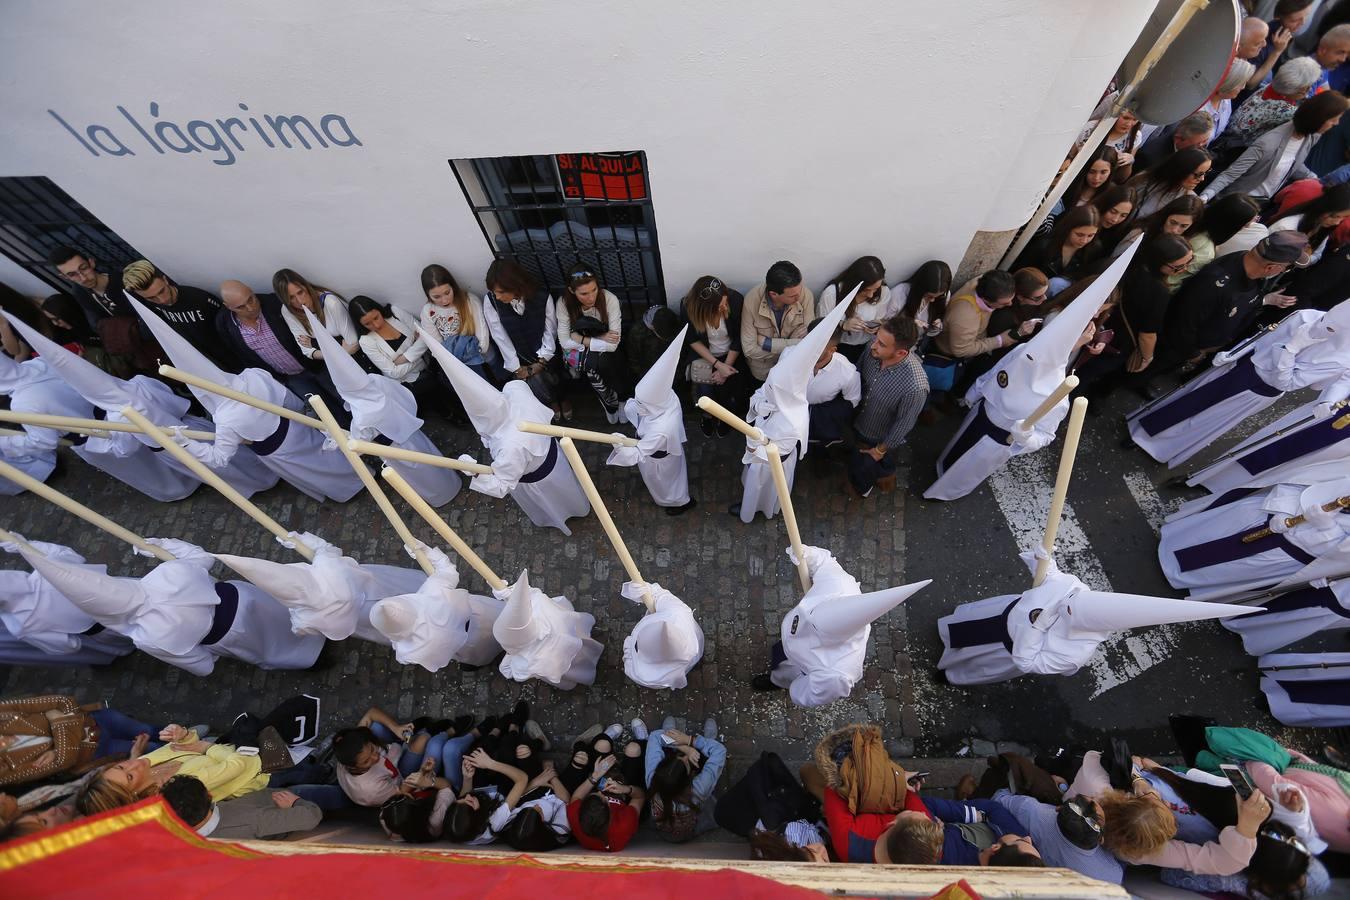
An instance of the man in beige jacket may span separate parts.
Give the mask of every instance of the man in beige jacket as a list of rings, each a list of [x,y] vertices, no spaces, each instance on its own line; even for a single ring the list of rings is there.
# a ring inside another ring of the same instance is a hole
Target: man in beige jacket
[[[764,283],[756,287],[745,296],[741,318],[741,346],[752,375],[759,382],[763,382],[784,349],[797,343],[806,335],[808,326],[816,317],[815,296],[804,284],[800,270],[790,261],[778,261],[769,268]]]

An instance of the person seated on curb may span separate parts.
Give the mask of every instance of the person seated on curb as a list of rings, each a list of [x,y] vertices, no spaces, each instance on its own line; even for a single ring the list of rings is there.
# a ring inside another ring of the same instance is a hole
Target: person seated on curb
[[[749,840],[751,859],[827,863],[831,862],[821,811],[820,801],[809,793],[776,753],[764,751],[739,780],[718,798],[715,808],[715,820],[720,827]]]
[[[161,790],[161,795],[174,813],[201,836],[227,840],[282,839],[294,832],[310,831],[319,825],[323,814],[318,805],[300,798],[290,791],[257,790],[235,799],[214,803],[204,784],[197,778],[185,774],[169,778]]]
[[[577,842],[587,849],[611,852],[622,851],[636,832],[640,815],[646,801],[643,756],[647,732],[640,720],[633,720],[634,740],[624,744],[622,761],[612,753],[595,757],[589,776],[572,791],[567,810],[568,825]],[[619,728],[612,734],[607,733],[613,742],[619,740]]]
[[[992,800],[948,800],[932,796],[924,798],[925,806],[942,822],[944,835],[940,862],[946,865],[1028,867],[1044,867],[1045,863],[1029,837],[1026,827],[1002,805]]]
[[[909,789],[910,774],[888,757],[882,741],[880,729],[876,725],[853,724],[825,736],[815,748],[814,761],[803,766],[799,774],[806,790],[821,800],[835,856],[841,862],[935,865],[941,856],[944,838],[942,823],[933,820],[916,790]]]
[[[717,726],[712,718],[706,720],[702,736],[694,737],[676,729],[674,717],[667,717],[662,724],[662,730],[648,740],[645,757],[645,777],[650,796],[651,823],[667,841],[682,842],[714,827],[712,793],[726,765],[726,747],[716,740]]]

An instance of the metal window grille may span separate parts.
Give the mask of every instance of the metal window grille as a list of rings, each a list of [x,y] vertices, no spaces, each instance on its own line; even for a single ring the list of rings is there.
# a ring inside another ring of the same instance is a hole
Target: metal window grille
[[[555,297],[560,296],[569,271],[578,264],[597,273],[601,284],[638,312],[666,301],[645,152],[632,151],[616,153],[588,153],[449,160],[450,164],[495,257],[516,260],[539,279]]]
[[[0,252],[31,274],[58,289],[64,290],[68,285],[56,268],[47,262],[47,254],[58,245],[68,245],[96,259],[103,270],[118,270],[141,256],[137,251],[48,178],[41,176],[0,177]]]

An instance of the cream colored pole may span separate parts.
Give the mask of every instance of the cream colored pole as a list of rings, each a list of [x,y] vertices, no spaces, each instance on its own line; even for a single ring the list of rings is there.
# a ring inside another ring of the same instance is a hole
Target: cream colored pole
[[[797,569],[804,593],[811,589],[812,583],[806,559],[804,544],[801,539],[784,467],[776,443],[770,442],[764,446],[775,487],[779,497],[781,511],[793,551],[797,559]]]
[[[1069,375],[1040,405],[1021,422],[1022,429],[1030,429],[1042,418],[1052,410],[1060,401],[1071,393],[1080,384],[1077,375]],[[1013,443],[1013,438],[1010,434],[1006,443]]]
[[[348,446],[354,453],[429,465],[477,474],[491,475],[493,471],[491,467],[477,463],[467,463],[457,459],[359,440],[348,440]]]
[[[287,418],[320,431],[324,430],[322,422],[312,417],[252,396],[181,370],[171,366],[161,365],[158,370],[161,375],[264,411]]]
[[[1033,586],[1040,586],[1047,577],[1068,488],[1082,431],[1088,403],[1087,398],[1079,397],[1072,405],[1045,530],[1041,546],[1050,558],[1038,560]]]
[[[767,440],[762,431],[746,422],[709,397],[700,397],[696,404],[698,408],[722,421],[752,440],[763,443]]]
[[[76,417],[21,412],[3,411],[0,415],[0,421],[61,429],[98,436],[107,436],[109,432],[141,433],[141,429],[131,424]],[[194,440],[211,441],[215,439],[215,433],[193,430],[183,431],[184,436]]]
[[[417,548],[416,540],[358,454],[350,449],[345,431],[340,426],[322,398],[316,394],[306,398],[318,415],[326,430],[370,494],[405,546],[412,548],[414,558],[427,576],[434,574],[434,569],[423,551]]]
[[[45,556],[44,553],[17,535],[4,529],[0,528],[0,542],[13,543],[24,549],[39,556]]]
[[[561,427],[543,423],[520,421],[517,428],[523,432],[560,438],[567,437],[574,439],[598,443],[605,443],[619,446],[634,447],[640,443],[635,439],[620,435],[567,427]]]
[[[148,543],[145,539],[7,463],[0,461],[0,476],[15,482],[32,493],[58,506],[85,521],[163,561],[172,561],[177,558],[161,547]]]
[[[495,573],[420,494],[392,467],[384,466],[380,474],[441,537],[467,563],[482,577],[492,590],[500,591],[508,587],[507,582]]]
[[[619,557],[631,581],[640,585],[643,597],[643,601],[649,612],[654,611],[655,603],[648,586],[624,542],[608,511],[603,499],[596,488],[586,467],[570,437],[563,437],[559,442],[605,532]]]
[[[251,518],[279,539],[290,545],[307,561],[314,559],[314,550],[307,545],[295,539],[288,531],[216,473],[178,444],[164,431],[131,407],[124,407],[122,414],[163,447],[170,454],[204,482],[209,484]]]

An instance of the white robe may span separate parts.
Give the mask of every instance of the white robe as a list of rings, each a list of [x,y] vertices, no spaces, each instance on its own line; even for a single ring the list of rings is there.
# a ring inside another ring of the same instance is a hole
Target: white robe
[[[1241,486],[1266,486],[1280,482],[1293,472],[1319,472],[1315,480],[1328,480],[1350,469],[1350,406],[1332,410],[1319,399],[1304,405],[1275,421],[1240,443],[1220,460],[1201,470],[1187,480],[1187,485],[1203,487],[1216,495]],[[1303,453],[1298,444],[1311,438],[1326,445]]]
[[[195,491],[203,482],[169,465],[156,453],[137,440],[133,434],[112,432],[107,438],[91,437],[84,443],[73,448],[74,453],[91,466],[132,487],[153,499],[162,502],[170,502],[184,499]]]
[[[545,437],[543,446],[528,439],[541,437],[520,433],[520,440],[510,435],[492,441],[488,448],[492,455],[493,475],[475,475],[471,482],[471,489],[490,496],[501,497],[510,494],[535,526],[556,528],[569,536],[572,532],[566,523],[569,518],[587,516],[590,512],[590,504],[576,476],[557,442]],[[548,444],[553,443],[554,462],[547,475],[537,481],[522,484],[521,478],[534,472],[546,462],[550,452]]]
[[[248,582],[230,581],[239,593],[237,613],[227,633],[219,641],[203,647],[215,656],[237,659],[264,669],[307,669],[314,665],[326,641],[321,635],[297,636],[289,631],[289,612],[273,598]]]
[[[867,645],[871,630],[870,623],[861,627],[844,640],[825,636],[816,628],[816,616],[829,619],[830,602],[838,597],[862,594],[861,586],[825,549],[805,547],[812,586],[799,603],[785,615],[780,627],[780,638],[786,659],[772,670],[770,677],[774,684],[789,691],[790,698],[797,706],[810,707],[822,706],[849,696],[853,687],[863,676]]]
[[[33,666],[85,666],[106,665],[133,649],[129,641],[106,630],[95,636],[83,638],[80,648],[65,654],[53,654],[38,646],[14,636],[0,622],[0,665]]]
[[[1249,359],[1242,355],[1215,367],[1184,385],[1168,397],[1147,408],[1149,414],[1165,409],[1219,379],[1229,375],[1239,366],[1251,366],[1260,382],[1268,386],[1271,391],[1235,390],[1217,402],[1211,402],[1176,424],[1150,436],[1143,428],[1144,415],[1133,414],[1128,418],[1129,431],[1135,442],[1155,459],[1174,467],[1189,459],[1246,419],[1275,403],[1283,393],[1313,386],[1324,392],[1321,401],[1339,399],[1350,391],[1350,359],[1321,359],[1326,348],[1315,345],[1306,352],[1288,351],[1285,345],[1299,333],[1322,318],[1322,313],[1304,310],[1290,315],[1275,329],[1254,341]],[[1227,360],[1222,354],[1215,361]]]
[[[684,445],[685,436],[681,411],[677,400],[673,410],[663,410],[656,416],[643,416],[638,400],[630,399],[624,404],[627,420],[635,426],[639,440],[638,447],[616,447],[607,459],[608,464],[624,466],[636,464],[646,487],[658,506],[667,507],[685,506],[690,500]],[[662,452],[667,455],[658,458],[653,455]]]
[[[604,646],[590,636],[595,623],[592,614],[576,611],[565,596],[549,597],[536,588],[530,588],[530,602],[533,635],[526,644],[516,645],[501,627],[501,621],[494,623],[494,635],[506,653],[499,665],[501,675],[521,683],[535,677],[563,690],[569,690],[579,685],[589,685],[594,682],[598,660]],[[497,599],[505,601],[510,597],[512,588],[493,592]]]
[[[1285,519],[1305,512],[1302,499],[1309,488],[1295,484],[1279,484],[1244,497],[1166,522],[1161,531],[1158,562],[1172,587],[1189,589],[1193,593],[1229,587],[1234,592],[1274,583],[1298,571],[1306,563],[1283,549],[1281,541],[1269,540],[1248,545],[1245,554],[1231,560],[1203,566],[1191,566],[1184,572],[1176,553],[1224,538],[1240,543],[1242,535],[1271,526],[1280,527]],[[1330,517],[1325,526],[1306,522],[1284,532],[1283,538],[1303,553],[1315,558],[1334,551],[1350,537],[1350,514],[1343,513]],[[1234,553],[1244,548],[1234,546]]]
[[[132,643],[121,637],[101,631],[95,635],[84,634],[97,624],[93,618],[78,608],[37,572],[18,570],[2,570],[0,574],[0,625],[12,636],[56,658],[80,656],[83,649],[92,650],[86,656],[106,662],[133,649]],[[106,572],[106,566],[86,564],[84,558],[67,546],[30,540],[31,545],[50,558],[99,572]],[[4,549],[15,547],[5,543]],[[107,634],[100,641],[99,634]]]
[[[647,588],[652,592],[655,608],[643,616],[623,643],[624,672],[629,678],[640,685],[651,688],[681,689],[687,686],[687,674],[701,659],[705,645],[704,634],[688,605],[658,584],[652,583]],[[641,588],[633,582],[625,582],[622,591],[624,597],[639,604],[643,603]]]
[[[1255,656],[1271,653],[1312,635],[1350,629],[1350,580],[1342,580],[1321,588],[1311,587],[1277,597],[1264,604],[1264,611],[1223,621],[1224,627],[1240,635],[1246,652]]]
[[[1274,717],[1283,724],[1302,727],[1336,728],[1350,726],[1350,653],[1278,654],[1261,656],[1257,664],[1262,668],[1312,666],[1308,668],[1293,668],[1286,671],[1262,672],[1260,687],[1265,694]],[[1307,682],[1331,682],[1324,688],[1331,696],[1312,701],[1290,696],[1290,690],[1297,690]]]
[[[384,461],[409,483],[421,497],[434,507],[440,507],[450,502],[462,488],[462,479],[455,470],[426,464],[390,459]],[[441,457],[441,451],[421,430],[417,430],[405,440],[394,442],[391,446]]]
[[[471,666],[482,666],[491,663],[502,650],[492,632],[492,626],[504,606],[503,601],[471,594],[458,587],[458,572],[442,551],[433,551],[441,557],[432,556],[435,573],[425,579],[416,591],[386,598],[380,602],[400,603],[413,613],[415,622],[406,634],[385,637],[394,648],[397,661],[405,665],[419,665],[430,672],[437,672],[452,661]]]
[[[325,450],[325,433],[287,419],[287,432],[279,447],[267,454],[259,456],[263,464],[308,496],[319,501],[329,499],[345,503],[365,487],[343,455],[335,449]],[[213,467],[222,467],[229,463],[245,441],[261,442],[270,438],[281,426],[282,418],[243,403],[221,397],[217,400],[214,415],[216,441],[207,443],[183,439],[179,442],[196,458]],[[261,370],[248,369],[235,379],[243,381],[249,394],[295,411],[301,411],[300,400]]]
[[[960,427],[944,449],[937,462],[938,479],[924,491],[924,498],[932,500],[951,500],[966,496],[1015,456],[1036,451],[1052,442],[1059,424],[1068,412],[1068,400],[1063,401],[1038,421],[1026,434],[1014,435],[1012,444],[983,434],[967,449],[953,460],[947,458],[982,413],[994,427],[1010,432],[1018,425],[1018,421],[1010,421],[981,397],[971,408]]]
[[[46,368],[29,363],[14,367],[20,375],[15,378],[9,405],[11,412],[93,418],[93,406]],[[22,435],[0,436],[0,458],[32,477],[45,482],[55,468],[57,459],[56,452],[62,434],[60,430],[32,425],[5,425],[9,428],[23,431]],[[5,478],[0,478],[0,494],[14,496],[25,490]]]
[[[753,521],[756,513],[761,513],[770,520],[781,511],[779,498],[764,448],[760,446],[746,453],[742,479],[743,491],[739,515],[742,522],[748,524]],[[790,448],[779,447],[789,494],[794,484],[798,455]]]

